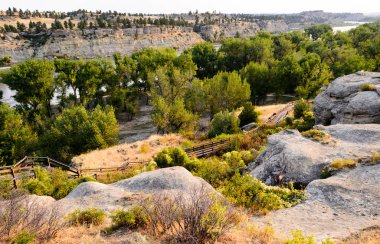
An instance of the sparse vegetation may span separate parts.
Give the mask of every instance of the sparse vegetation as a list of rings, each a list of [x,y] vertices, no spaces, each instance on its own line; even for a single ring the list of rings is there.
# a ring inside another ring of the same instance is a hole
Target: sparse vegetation
[[[45,208],[42,202],[39,201],[35,198],[31,198],[22,191],[18,190],[19,191],[12,191],[9,195],[5,197],[2,203],[2,208],[0,212],[0,242],[28,243],[28,241],[35,240],[39,242],[45,242],[55,237],[65,224],[60,215],[57,207],[49,208]]]
[[[86,225],[84,226],[98,225],[102,224],[105,219],[106,215],[103,211],[95,208],[89,208],[91,209],[81,210],[76,210],[68,215],[67,218],[69,224],[74,225]]]
[[[372,84],[368,83],[365,83],[361,85],[360,90],[361,91],[376,91],[376,86]]]
[[[310,129],[312,130],[305,131],[301,133],[305,137],[313,139],[313,140],[321,142],[322,144],[326,144],[330,143],[331,139],[331,136],[324,132],[316,129]]]
[[[144,201],[143,206],[145,212],[149,218],[148,224],[146,228],[149,232],[156,236],[161,236],[166,240],[170,242],[183,243],[204,243],[216,240],[229,229],[236,225],[239,221],[239,213],[231,207],[228,203],[218,196],[213,194],[209,189],[204,186],[199,189],[194,189],[190,195],[186,195],[182,193],[175,195],[164,193],[153,194],[150,198]]]
[[[297,204],[306,198],[303,191],[294,189],[291,184],[288,188],[273,187],[267,186],[258,180],[248,175],[235,174],[222,190],[224,194],[237,204],[247,208],[258,214],[266,214],[268,211],[283,208],[290,207]]]
[[[25,177],[22,181],[20,187],[25,190],[32,194],[52,196],[56,199],[60,199],[64,197],[70,193],[76,186],[83,182],[90,181],[94,181],[94,179],[90,177],[83,177],[75,179],[70,179],[65,171],[58,168],[56,168],[51,172],[49,172],[45,169],[36,167],[34,170],[35,178],[31,178]]]
[[[357,161],[352,159],[338,159],[333,161],[332,161],[329,166],[331,170],[335,171],[343,169],[352,168],[353,168],[357,166]]]
[[[130,229],[134,229],[146,226],[146,225],[148,221],[148,216],[146,216],[143,208],[141,207],[135,207],[130,210],[127,211],[123,210],[119,210],[111,214],[110,217],[112,221],[112,229],[117,229],[121,227],[126,227]]]
[[[373,152],[371,156],[371,160],[370,160],[371,162],[370,163],[374,165],[376,164],[380,164],[380,152]]]

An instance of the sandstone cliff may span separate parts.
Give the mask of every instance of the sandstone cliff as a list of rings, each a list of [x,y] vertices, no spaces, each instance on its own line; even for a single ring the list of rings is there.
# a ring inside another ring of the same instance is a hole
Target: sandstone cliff
[[[111,57],[114,53],[129,54],[142,48],[153,47],[172,47],[180,51],[195,44],[203,41],[199,34],[192,31],[192,28],[184,27],[145,27],[143,28],[133,28],[116,30],[108,29],[93,30],[77,31],[58,30],[47,34],[46,39],[41,43],[36,44],[27,40],[18,38],[14,34],[8,33],[4,34],[3,40],[0,40],[0,57],[7,55],[11,57],[14,62],[18,62],[33,58],[51,58],[57,56],[92,58],[99,57]]]

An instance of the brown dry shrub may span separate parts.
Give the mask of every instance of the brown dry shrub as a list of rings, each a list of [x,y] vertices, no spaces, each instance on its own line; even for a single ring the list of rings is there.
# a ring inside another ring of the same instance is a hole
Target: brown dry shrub
[[[219,195],[211,194],[209,188],[203,185],[201,188],[192,190],[190,194],[182,193],[165,192],[154,194],[144,201],[142,205],[145,213],[149,219],[147,227],[148,232],[157,237],[162,237],[167,241],[171,243],[205,243],[216,240],[229,229],[236,225],[239,221],[239,213],[234,209]]]
[[[1,202],[0,219],[0,241],[9,241],[22,232],[27,233],[31,235],[35,235],[38,240],[43,242],[55,237],[57,233],[64,225],[64,221],[59,214],[58,207],[49,208],[45,206],[34,198],[25,194],[25,192],[17,190],[18,191],[14,191]]]

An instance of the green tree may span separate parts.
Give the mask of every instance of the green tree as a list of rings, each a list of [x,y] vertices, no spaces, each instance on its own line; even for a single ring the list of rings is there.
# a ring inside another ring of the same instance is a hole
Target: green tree
[[[308,98],[316,96],[320,88],[325,85],[329,84],[329,81],[332,77],[332,75],[329,68],[326,64],[322,62],[320,56],[314,53],[308,53],[301,59],[299,63],[302,69],[302,78],[300,84],[296,89],[296,93],[303,98]]]
[[[115,117],[113,107],[107,107],[103,110],[99,105],[92,111],[89,112],[82,106],[75,107],[64,109],[62,113],[54,120],[50,128],[45,133],[42,140],[42,147],[47,154],[60,160],[67,162],[69,162],[73,156],[92,150],[99,148],[104,148],[116,144],[118,140],[118,125]]]
[[[255,104],[259,104],[260,102],[264,102],[267,95],[270,90],[271,78],[270,71],[268,65],[264,63],[259,63],[251,62],[242,70],[241,75],[243,79],[247,81],[250,87],[251,91],[251,101],[255,103]]]
[[[225,72],[221,72],[216,75],[212,78],[205,81],[205,89],[207,97],[207,102],[211,116],[218,112],[222,110],[232,110],[242,105],[242,103],[250,98],[250,85],[246,81],[241,79],[240,75],[236,71],[231,73]]]
[[[7,105],[5,104],[0,104],[0,165],[10,165],[21,159],[25,156],[29,155],[32,151],[35,145],[37,140],[37,136],[32,130],[23,120],[21,115]]]
[[[29,60],[12,67],[9,72],[5,73],[3,76],[2,82],[8,85],[11,89],[16,91],[14,98],[18,102],[21,109],[27,112],[38,113],[38,114],[51,116],[51,108],[50,103],[54,95],[55,87],[54,78],[54,73],[55,71],[53,63],[49,61],[35,60]]]
[[[240,122],[239,120],[234,114],[227,111],[222,111],[218,113],[217,113],[211,121],[210,125],[210,129],[208,135],[211,138],[221,134],[230,134],[237,133],[239,130],[239,126]]]
[[[322,37],[322,35],[328,32],[332,32],[333,30],[331,26],[327,24],[322,24],[318,25],[314,25],[307,28],[305,28],[305,33],[313,38],[313,40],[317,40],[318,38]]]
[[[206,42],[195,45],[191,50],[193,63],[194,62],[197,66],[197,77],[201,79],[208,78],[210,78],[216,74],[217,70],[216,66],[217,64],[217,53],[214,47],[211,43],[207,42]]]
[[[240,123],[240,127],[241,127],[250,123],[259,121],[258,120],[258,114],[255,110],[255,108],[252,104],[251,102],[246,102],[244,105],[243,109],[239,116]]]

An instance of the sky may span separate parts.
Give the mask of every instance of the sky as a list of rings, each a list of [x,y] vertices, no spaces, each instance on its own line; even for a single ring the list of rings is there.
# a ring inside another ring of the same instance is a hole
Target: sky
[[[297,13],[302,11],[317,10],[323,10],[326,12],[351,12],[376,13],[380,13],[380,0],[0,0],[0,9],[5,10],[10,6],[18,8],[33,10],[45,10],[68,11],[80,9],[95,10],[115,10],[119,12],[144,13],[185,13],[197,10],[201,12],[210,11],[214,11],[225,13]]]

